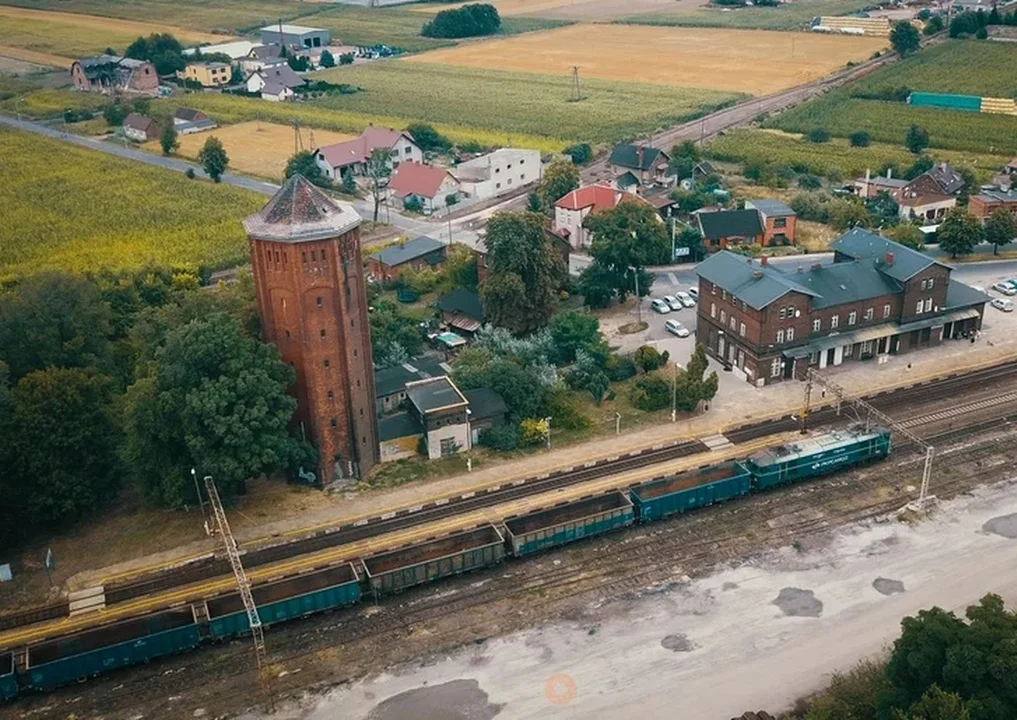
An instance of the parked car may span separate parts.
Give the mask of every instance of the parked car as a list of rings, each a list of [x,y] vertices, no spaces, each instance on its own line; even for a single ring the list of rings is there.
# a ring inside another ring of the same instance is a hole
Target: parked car
[[[674,320],[667,320],[665,323],[665,329],[674,335],[681,338],[689,337],[690,331],[678,321]]]
[[[666,295],[663,299],[667,304],[670,310],[677,311],[683,309],[683,304],[680,299],[672,295]]]
[[[1014,308],[1014,302],[1008,299],[997,298],[992,300],[991,305],[1002,312],[1012,312]]]
[[[677,298],[681,303],[685,307],[690,308],[695,306],[695,301],[691,295],[686,292],[680,291],[676,293]]]
[[[666,314],[671,312],[671,308],[665,300],[661,299],[654,299],[651,304],[652,309],[656,312],[662,314]]]
[[[1017,290],[1015,290],[1013,286],[1008,283],[1004,282],[1000,282],[992,286],[992,289],[1004,295],[1008,296],[1012,296],[1017,294]]]
[[[690,287],[687,292],[693,299],[698,301],[699,293],[697,287]]]

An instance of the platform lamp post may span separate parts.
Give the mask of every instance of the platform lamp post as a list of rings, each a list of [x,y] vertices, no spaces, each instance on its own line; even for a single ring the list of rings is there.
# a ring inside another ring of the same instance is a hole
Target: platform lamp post
[[[676,403],[677,393],[677,382],[678,372],[681,368],[679,363],[675,361],[673,370],[672,397],[672,401],[671,418],[673,423],[676,422],[677,417],[676,413],[677,409]]]
[[[546,434],[547,450],[550,451],[551,449],[551,421],[553,417],[549,416],[544,418],[546,425]]]

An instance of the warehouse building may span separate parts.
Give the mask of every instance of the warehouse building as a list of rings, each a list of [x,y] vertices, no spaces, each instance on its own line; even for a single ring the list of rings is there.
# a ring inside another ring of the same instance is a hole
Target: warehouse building
[[[837,366],[848,360],[880,362],[880,358],[938,345],[947,340],[969,337],[980,329],[987,295],[950,278],[951,268],[921,253],[857,227],[833,242],[834,262],[782,270],[768,264],[766,258],[756,261],[722,250],[699,265],[698,339],[710,355],[758,386],[781,380],[803,377],[808,367]]]
[[[261,44],[266,45],[282,45],[288,47],[311,48],[318,48],[328,46],[331,41],[330,31],[326,29],[287,24],[279,24],[261,28]]]

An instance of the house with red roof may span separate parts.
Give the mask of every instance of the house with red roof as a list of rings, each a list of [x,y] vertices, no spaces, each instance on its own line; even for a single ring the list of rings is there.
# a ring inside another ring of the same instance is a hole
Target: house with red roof
[[[419,201],[422,210],[427,213],[446,207],[451,196],[458,200],[460,192],[460,183],[447,169],[412,161],[404,161],[395,168],[388,184],[391,196],[401,201],[404,206],[409,202]]]
[[[409,132],[380,127],[368,126],[356,139],[317,148],[314,152],[317,163],[327,177],[338,182],[348,172],[358,175],[366,175],[367,162],[375,150],[380,149],[389,151],[389,168],[394,169],[404,162],[409,161],[423,163],[423,153]]]
[[[622,200],[628,199],[645,202],[641,197],[606,184],[593,184],[576,189],[556,201],[553,229],[555,234],[567,240],[573,249],[588,247],[591,241],[590,233],[584,226],[585,219],[593,212],[614,208]]]

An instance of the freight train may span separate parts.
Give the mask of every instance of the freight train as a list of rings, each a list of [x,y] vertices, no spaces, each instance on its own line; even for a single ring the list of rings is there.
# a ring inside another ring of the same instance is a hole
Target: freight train
[[[853,427],[762,450],[743,462],[728,461],[633,485],[626,491],[615,491],[511,518],[499,525],[492,524],[253,588],[253,596],[264,626],[356,604],[367,594],[376,598],[431,581],[498,564],[508,557],[520,558],[587,537],[593,537],[637,522],[645,523],[781,485],[793,483],[886,457],[891,452],[891,432],[884,428]],[[233,592],[149,615],[101,626],[17,648],[0,649],[0,703],[28,691],[47,691],[62,685],[213,642],[235,638],[249,632],[248,618],[239,593]]]

